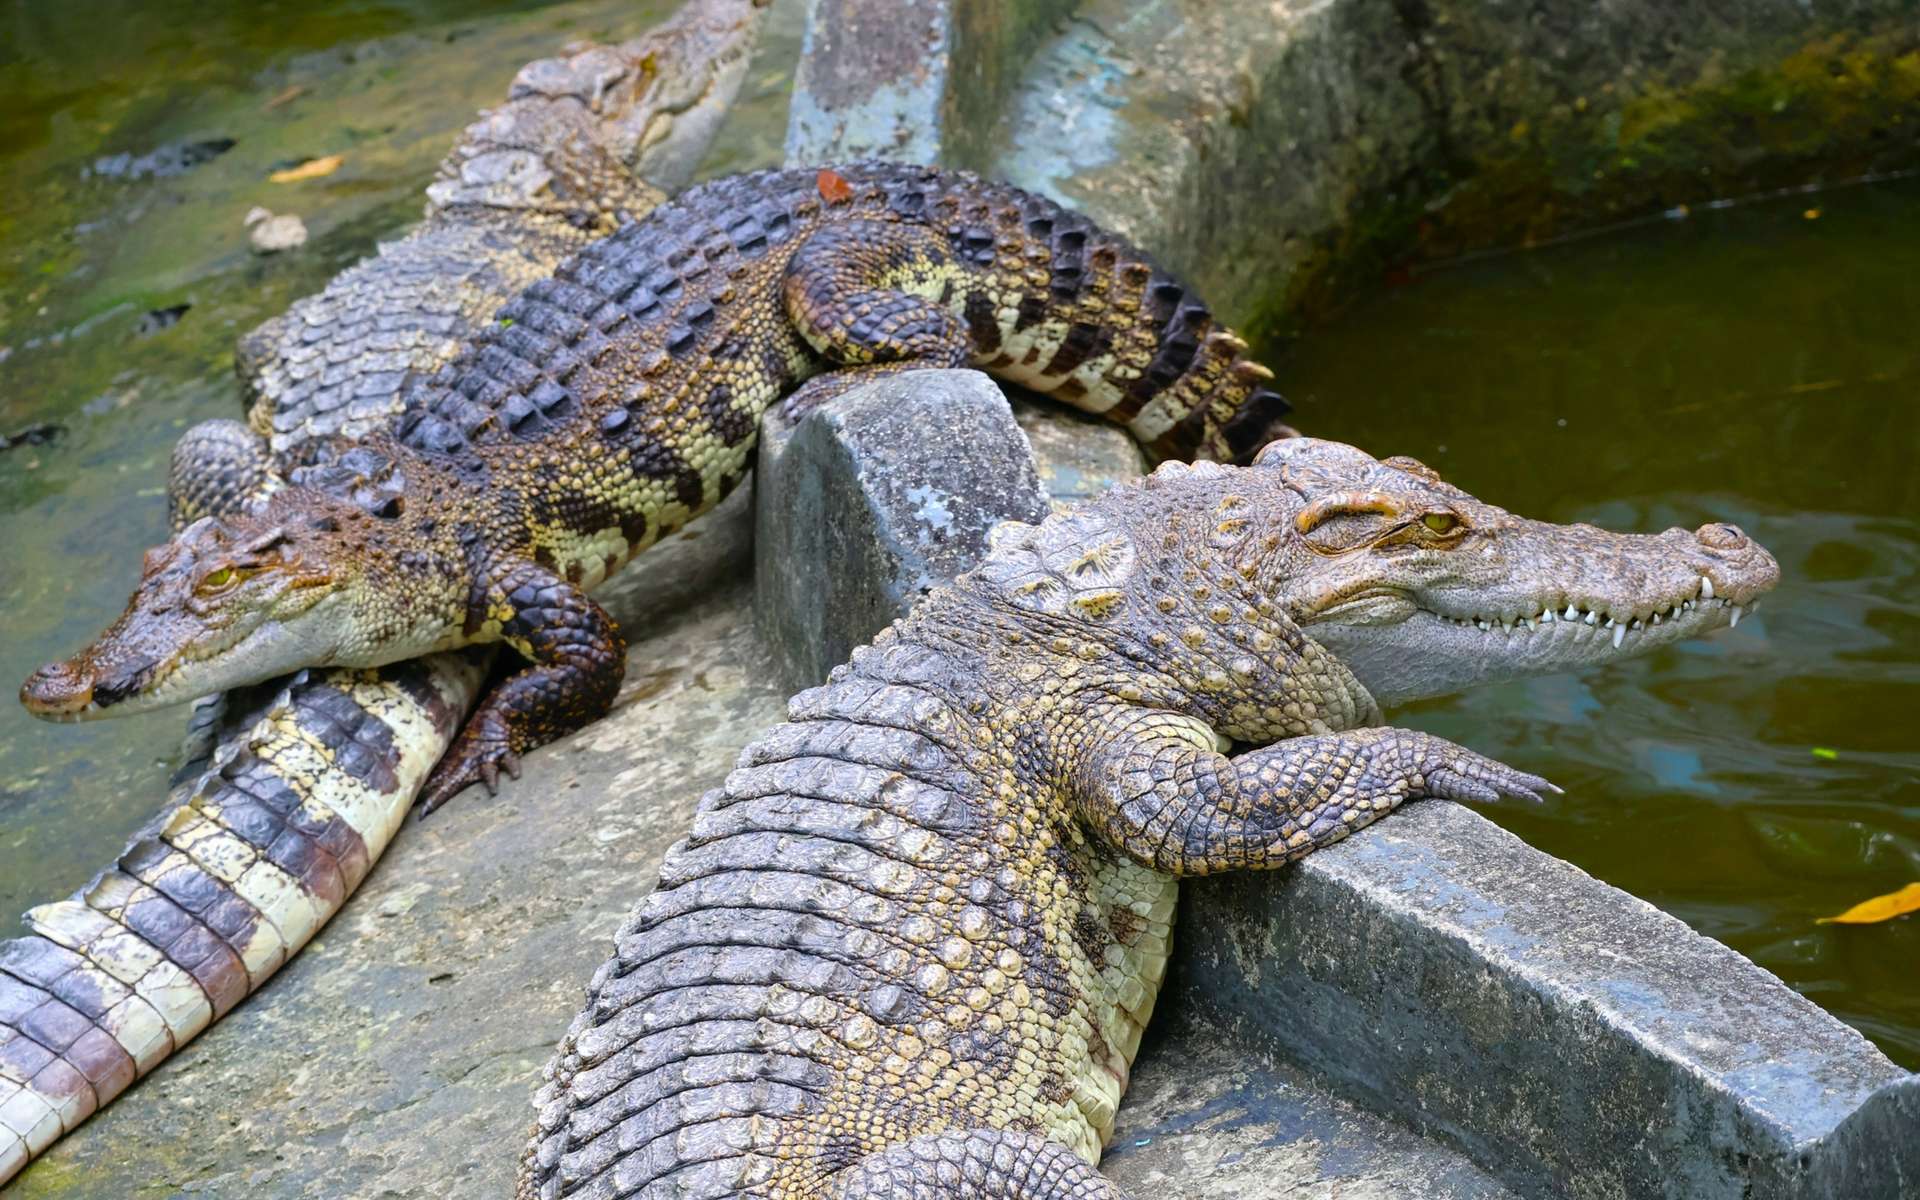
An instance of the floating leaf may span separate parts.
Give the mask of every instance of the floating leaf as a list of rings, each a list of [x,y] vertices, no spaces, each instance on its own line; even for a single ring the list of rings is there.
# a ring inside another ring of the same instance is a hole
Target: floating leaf
[[[1838,751],[1827,747],[1816,746],[1811,748],[1811,752],[1814,757],[1824,760],[1831,761],[1837,760],[1839,756]]]
[[[290,183],[325,177],[332,174],[343,164],[344,155],[335,154],[303,162],[293,167],[273,172],[268,177],[268,181],[276,183]]]
[[[1920,910],[1920,881],[1909,884],[1895,892],[1866,900],[1836,916],[1816,919],[1819,924],[1836,923],[1859,924],[1881,922]]]

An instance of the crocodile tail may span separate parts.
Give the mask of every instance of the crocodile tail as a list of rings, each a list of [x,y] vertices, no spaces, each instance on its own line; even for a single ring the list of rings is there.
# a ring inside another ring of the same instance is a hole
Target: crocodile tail
[[[448,654],[383,670],[300,673],[258,712],[235,718],[241,727],[222,731],[220,750],[203,775],[179,788],[112,866],[70,898],[33,909],[26,915],[33,934],[0,943],[0,1184],[256,989],[335,913],[368,872],[404,818],[417,788],[459,726],[484,677],[484,657]]]
[[[832,1200],[1128,1200],[1127,1194],[1067,1147],[1037,1134],[979,1128],[921,1136],[871,1155],[840,1174]]]

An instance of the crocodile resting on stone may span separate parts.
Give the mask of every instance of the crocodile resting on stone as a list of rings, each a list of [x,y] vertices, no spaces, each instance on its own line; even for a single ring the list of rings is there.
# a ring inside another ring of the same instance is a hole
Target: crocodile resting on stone
[[[883,163],[832,169],[759,172],[703,184],[587,249],[520,294],[453,364],[405,388],[405,409],[390,431],[292,474],[292,483],[241,514],[199,520],[150,553],[124,616],[78,657],[41,668],[22,686],[22,702],[38,716],[66,720],[138,711],[316,666],[373,667],[462,646],[505,642],[530,661],[486,696],[424,789],[428,810],[471,783],[517,770],[519,756],[604,714],[624,673],[624,638],[585,591],[665,534],[717,503],[747,472],[761,412],[781,397],[801,409],[877,373],[972,364],[1121,422],[1160,456],[1242,457],[1263,442],[1286,407],[1240,339],[1216,324],[1206,307],[1124,241],[1048,200],[964,174]]]
[[[662,864],[657,888],[630,917],[549,1069],[519,1186],[519,1200],[762,1197],[913,1200],[1094,1200],[1122,1195],[1095,1170],[1167,963],[1180,877],[1283,865],[1341,839],[1410,799],[1532,797],[1552,785],[1436,737],[1383,725],[1380,706],[1495,680],[1614,660],[1724,626],[1778,580],[1774,559],[1730,524],[1636,536],[1528,521],[1476,500],[1412,459],[1376,460],[1346,445],[1296,437],[1270,444],[1249,467],[1174,464],[1045,524],[1001,527],[990,556],[790,702],[788,720],[751,745]]]
[[[195,739],[203,746],[166,805],[109,868],[69,898],[28,912],[32,935],[0,943],[0,1184],[263,983],[345,902],[377,860],[481,689],[487,656],[463,651],[378,669],[307,672],[196,713]],[[238,361],[261,433],[235,421],[211,421],[190,431],[175,454],[170,501],[177,529],[203,514],[235,512],[282,483],[285,470],[329,442],[362,436],[401,408],[400,370],[434,371],[512,294],[614,222],[640,216],[686,181],[736,95],[761,23],[763,0],[693,0],[667,22],[617,47],[585,46],[523,68],[506,103],[469,127],[439,171],[424,224],[244,339]]]

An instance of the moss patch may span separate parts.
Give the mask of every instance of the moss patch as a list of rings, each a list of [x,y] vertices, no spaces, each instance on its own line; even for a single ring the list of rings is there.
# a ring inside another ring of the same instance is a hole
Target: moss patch
[[[1520,82],[1490,104],[1447,112],[1448,134],[1438,160],[1409,170],[1392,188],[1354,199],[1348,222],[1319,241],[1292,272],[1285,289],[1258,309],[1249,325],[1259,334],[1288,333],[1323,316],[1364,287],[1430,262],[1493,246],[1531,243],[1708,199],[1920,167],[1920,29],[1903,28],[1875,33],[1837,32],[1792,45],[1770,63],[1734,68],[1715,51],[1684,80],[1643,73],[1602,85],[1589,95],[1549,95]]]

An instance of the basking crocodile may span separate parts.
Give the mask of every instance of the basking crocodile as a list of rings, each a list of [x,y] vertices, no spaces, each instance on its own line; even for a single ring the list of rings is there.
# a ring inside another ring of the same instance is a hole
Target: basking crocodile
[[[405,389],[405,410],[389,432],[304,469],[252,511],[197,521],[150,554],[127,612],[81,655],[39,669],[21,689],[25,706],[52,720],[147,710],[313,665],[375,666],[467,645],[505,642],[530,661],[486,696],[423,791],[428,810],[472,783],[517,770],[519,755],[604,714],[625,670],[623,636],[585,591],[657,539],[718,502],[747,471],[761,411],[784,396],[801,408],[875,373],[972,364],[1121,422],[1160,456],[1240,457],[1262,442],[1285,407],[1240,339],[1216,324],[1205,306],[1121,239],[1042,197],[937,169],[873,163],[841,169],[766,171],[704,184],[599,242],[520,294],[453,364]]]
[[[1296,437],[1271,444],[1247,467],[1173,464],[1066,515],[997,530],[992,554],[790,703],[788,720],[751,745],[663,863],[657,887],[627,922],[549,1069],[519,1187],[520,1200],[751,1196],[867,1200],[1093,1200],[1121,1194],[1095,1170],[1167,963],[1179,878],[1282,865],[1339,840],[1411,799],[1535,798],[1551,784],[1436,737],[1383,725],[1381,706],[1495,680],[1612,661],[1727,625],[1779,578],[1774,559],[1730,524],[1636,536],[1525,520],[1471,497],[1413,459],[1376,460],[1346,445]]]
[[[486,656],[452,652],[381,669],[308,672],[198,714],[196,736],[209,754],[114,864],[69,899],[31,910],[33,935],[0,943],[0,1184],[264,982],[338,910],[380,855],[480,691]],[[693,0],[668,22],[618,47],[585,46],[521,70],[509,101],[468,129],[431,189],[428,222],[245,340],[240,361],[260,421],[277,426],[273,444],[238,421],[209,422],[190,431],[174,458],[174,519],[232,511],[280,484],[283,470],[325,441],[359,436],[401,405],[396,366],[431,371],[453,357],[461,339],[528,280],[551,272],[563,253],[683,185],[736,95],[761,21],[762,0]]]

